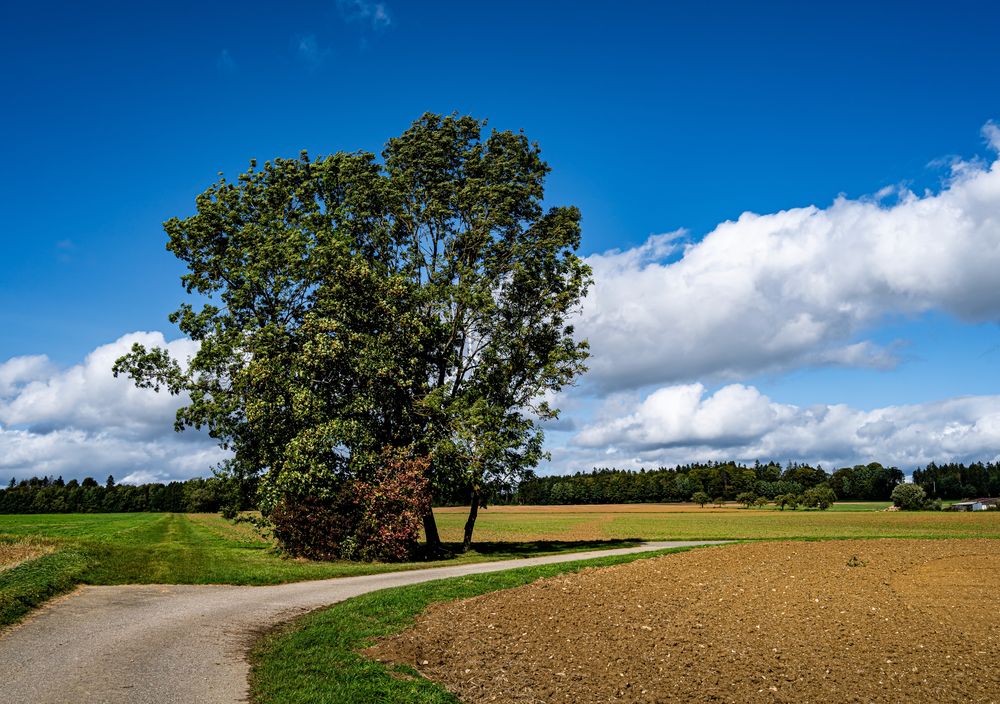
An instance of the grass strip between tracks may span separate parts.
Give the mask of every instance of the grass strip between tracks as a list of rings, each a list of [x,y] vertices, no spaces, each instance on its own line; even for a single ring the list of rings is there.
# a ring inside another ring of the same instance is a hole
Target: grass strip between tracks
[[[358,653],[379,638],[404,631],[431,603],[471,597],[493,591],[517,587],[542,578],[573,572],[589,567],[604,567],[691,549],[687,547],[525,568],[440,580],[409,586],[382,590],[352,598],[295,620],[263,636],[251,651],[251,701],[255,704],[366,704],[372,702],[395,704],[458,704],[458,700],[443,688],[421,677],[412,669],[384,665],[366,658]]]

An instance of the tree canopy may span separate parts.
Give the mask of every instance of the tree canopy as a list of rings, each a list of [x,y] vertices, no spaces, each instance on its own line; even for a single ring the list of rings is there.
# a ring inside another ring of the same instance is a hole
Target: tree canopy
[[[222,177],[196,199],[196,214],[166,221],[167,248],[188,267],[181,281],[190,296],[169,319],[201,346],[190,360],[173,360],[165,350],[135,347],[114,366],[141,386],[187,394],[189,402],[178,411],[176,428],[204,427],[234,454],[224,471],[245,479],[262,475],[258,500],[267,514],[284,502],[337,502],[347,482],[373,482],[390,452],[397,466],[401,452],[422,467],[426,488],[465,493],[472,504],[465,542],[469,543],[477,509],[493,492],[512,485],[544,456],[539,421],[558,414],[545,400],[584,371],[587,343],[575,340],[569,319],[588,288],[590,271],[576,255],[580,237],[580,212],[572,207],[543,208],[544,182],[549,170],[537,146],[520,133],[496,130],[484,135],[485,122],[466,117],[425,114],[400,136],[389,140],[380,160],[365,151],[255,163],[233,183]],[[438,542],[430,508],[422,516],[428,542]]]

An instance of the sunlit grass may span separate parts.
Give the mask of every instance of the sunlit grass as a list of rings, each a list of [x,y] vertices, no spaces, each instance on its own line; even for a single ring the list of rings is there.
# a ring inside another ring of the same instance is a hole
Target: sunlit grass
[[[557,552],[627,546],[635,541],[581,541],[574,543],[564,540],[540,541],[534,538],[479,542],[474,550],[445,559],[388,564],[341,561],[323,562],[287,558],[278,552],[272,542],[263,538],[248,524],[234,524],[215,514],[136,513],[132,514],[65,514],[0,516],[0,535],[43,538],[60,547],[71,547],[86,558],[87,565],[80,575],[81,582],[93,584],[156,583],[202,584],[215,583],[258,585],[356,575],[522,557]],[[460,535],[451,547],[457,551]]]
[[[18,547],[15,567],[14,548],[10,548],[9,569],[0,571],[0,626],[15,621],[50,596],[65,591],[78,583],[103,585],[145,583],[261,585],[527,557],[561,552],[621,547],[637,544],[633,540],[603,541],[539,540],[535,538],[477,542],[474,550],[461,554],[458,541],[447,546],[454,554],[446,559],[395,563],[321,562],[289,558],[280,554],[270,540],[264,538],[248,524],[234,524],[215,514],[134,513],[130,514],[78,514],[0,515],[0,545],[35,545],[33,552]]]

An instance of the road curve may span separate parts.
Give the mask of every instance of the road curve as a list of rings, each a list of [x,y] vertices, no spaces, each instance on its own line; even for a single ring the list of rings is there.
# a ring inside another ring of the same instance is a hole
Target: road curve
[[[158,585],[86,586],[49,604],[20,625],[0,634],[0,699],[5,704],[64,704],[84,702],[96,704],[228,704],[247,701],[249,666],[246,653],[255,632],[308,611],[371,591],[450,577],[678,547],[712,544],[725,541],[650,542],[638,547],[584,552],[259,587],[212,585]]]

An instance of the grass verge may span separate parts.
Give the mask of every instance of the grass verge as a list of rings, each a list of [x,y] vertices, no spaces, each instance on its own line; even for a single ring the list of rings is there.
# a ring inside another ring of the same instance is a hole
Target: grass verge
[[[416,585],[382,590],[350,599],[323,610],[311,613],[263,636],[251,651],[251,701],[255,704],[366,704],[372,702],[391,704],[458,704],[458,700],[444,689],[407,668],[389,667],[364,657],[358,653],[379,638],[405,630],[424,609],[435,602],[466,598],[493,591],[516,587],[544,578],[588,568],[615,565],[693,548],[676,548],[666,550],[526,568],[434,581]]]
[[[461,554],[459,542],[445,544],[456,553],[447,559],[421,560],[405,563],[363,563],[344,561],[322,562],[287,558],[278,553],[272,542],[262,538],[245,524],[234,525],[215,514],[136,513],[132,514],[76,514],[0,515],[0,541],[26,539],[77,552],[85,557],[86,567],[79,575],[79,581],[88,584],[221,584],[262,585],[314,579],[320,579],[535,556],[556,553],[635,546],[641,541],[633,539],[593,540],[556,539],[539,540],[531,536],[523,540],[477,542],[471,552]]]
[[[0,628],[18,622],[24,615],[48,599],[73,588],[87,564],[86,559],[80,552],[72,549],[62,549],[21,563],[10,569],[0,571]]]

